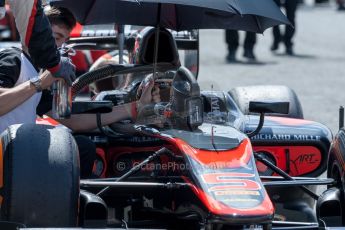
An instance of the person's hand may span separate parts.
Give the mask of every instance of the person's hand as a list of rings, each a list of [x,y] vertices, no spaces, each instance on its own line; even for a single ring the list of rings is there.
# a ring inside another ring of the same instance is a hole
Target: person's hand
[[[134,103],[130,104],[132,105],[131,113],[132,115],[132,119],[136,120],[138,116],[139,117],[143,117],[149,111],[153,112],[153,108],[154,104],[161,102],[160,98],[159,89],[158,85],[154,85],[154,80],[152,75],[150,75],[145,78],[141,83],[138,88],[137,93],[137,98],[138,100]],[[151,105],[148,104],[153,104]]]
[[[73,82],[76,78],[75,71],[76,69],[70,58],[62,56],[60,62],[60,67],[57,72],[53,73],[53,76],[56,78],[60,78],[64,79],[66,83],[70,86],[71,86]]]
[[[153,90],[152,90],[151,94],[152,98],[151,101],[155,103],[157,103],[161,102],[160,94],[160,90],[158,85],[154,84]]]
[[[154,84],[153,76],[152,75],[147,77],[142,82],[139,87],[138,90],[139,96],[140,94],[139,102],[141,105],[145,105],[151,103],[159,103],[160,101],[159,87],[158,86]]]

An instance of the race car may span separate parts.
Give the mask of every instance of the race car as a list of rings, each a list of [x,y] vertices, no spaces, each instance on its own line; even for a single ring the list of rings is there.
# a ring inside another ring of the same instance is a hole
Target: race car
[[[298,98],[292,90],[282,86],[240,87],[228,91],[201,91],[197,81],[198,63],[198,31],[176,33],[161,28],[159,44],[165,50],[158,53],[155,80],[160,89],[161,102],[147,105],[138,115],[136,121],[126,120],[83,133],[72,133],[50,118],[39,119],[35,125],[31,124],[10,126],[1,136],[0,149],[1,229],[33,227],[38,228],[57,228],[80,227],[84,228],[155,229],[325,229],[330,226],[341,226],[344,216],[343,189],[340,185],[341,174],[329,174],[330,178],[317,178],[326,171],[332,135],[327,127],[319,123],[302,119],[303,114]],[[106,89],[99,88],[94,100],[84,101],[74,100],[72,107],[73,113],[95,113],[99,122],[103,113],[111,111],[112,106],[136,100],[139,85],[153,70],[154,28],[145,28],[129,35],[126,44],[130,64],[112,64],[84,74],[73,83],[74,98],[78,98],[78,93],[86,86],[94,82],[112,78],[125,77],[126,83],[122,88]],[[91,139],[97,145],[97,159],[94,166],[94,178],[79,180],[78,150],[73,137],[81,134]],[[71,43],[81,43],[83,47],[99,49],[103,47],[116,46],[114,37],[86,37],[72,39]],[[315,191],[318,185],[328,185],[327,189],[320,195]],[[93,45],[85,45],[86,41],[93,41]],[[178,50],[186,51],[182,56]]]

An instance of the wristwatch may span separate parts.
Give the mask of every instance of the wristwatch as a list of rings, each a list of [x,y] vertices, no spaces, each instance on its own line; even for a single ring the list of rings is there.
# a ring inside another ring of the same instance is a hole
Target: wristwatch
[[[39,77],[35,77],[30,79],[30,83],[34,86],[37,92],[41,92],[43,90],[41,84],[41,79]]]

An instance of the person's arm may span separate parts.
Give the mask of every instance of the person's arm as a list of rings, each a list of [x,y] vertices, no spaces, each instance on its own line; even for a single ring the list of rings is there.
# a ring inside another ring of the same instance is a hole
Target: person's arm
[[[97,124],[96,115],[94,114],[79,114],[77,115],[72,115],[71,118],[58,120],[60,123],[66,126],[75,132],[78,132],[89,131],[97,128]],[[102,114],[101,117],[102,124],[103,126],[111,124],[118,121],[126,119],[131,118],[134,116],[132,106],[136,106],[132,104],[137,102],[133,102],[131,103],[125,104],[113,107],[113,111],[109,113]],[[52,114],[49,111],[48,115]]]
[[[157,103],[160,101],[159,93],[159,89],[154,86],[153,78],[149,78],[146,82],[144,81],[140,88],[142,88],[142,93],[139,101],[129,103],[113,107],[113,111],[109,113],[102,114],[101,119],[102,125],[105,126],[113,123],[122,120],[130,118],[134,121],[142,105],[143,106],[147,104],[152,102]],[[95,114],[82,114],[78,115],[73,115],[68,119],[57,120],[62,124],[73,130],[74,132],[78,132],[89,131],[97,128],[97,122]]]
[[[37,92],[35,87],[29,82],[31,81],[27,81],[23,83],[16,86],[12,88],[0,88],[0,116],[1,116],[11,111],[15,108],[20,105],[31,97]],[[49,87],[56,79],[52,77],[52,76],[49,71],[45,71],[44,73],[40,75],[42,89],[45,89]]]
[[[1,116],[11,111],[18,106],[27,100],[36,93],[36,89],[29,83],[31,82],[25,82],[13,88],[0,88],[0,116]]]
[[[16,84],[20,76],[22,63],[21,60],[22,50],[15,48],[8,48],[10,49],[1,50],[0,55],[0,114],[2,115],[7,113],[28,99],[36,92],[31,85],[29,81],[25,82],[21,84],[17,85]],[[47,72],[41,76],[42,80],[42,88],[48,87],[53,79],[50,77],[46,76],[48,72]]]
[[[13,0],[9,1],[20,37],[23,48],[23,50],[28,52],[33,61],[35,66],[43,69],[47,69],[52,73],[54,77],[65,79],[68,84],[71,85],[75,78],[75,67],[67,57],[61,57],[55,41],[49,21],[43,10],[41,0]]]

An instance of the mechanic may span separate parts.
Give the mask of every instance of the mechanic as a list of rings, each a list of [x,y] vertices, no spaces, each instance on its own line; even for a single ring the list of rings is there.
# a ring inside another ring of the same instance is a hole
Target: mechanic
[[[48,93],[42,94],[41,91],[48,88],[57,78],[63,78],[70,84],[74,78],[74,67],[70,62],[68,58],[61,57],[54,40],[48,18],[44,15],[40,0],[37,1],[33,0],[18,1],[14,0],[11,5],[16,20],[16,24],[22,40],[23,50],[12,48],[4,50],[0,52],[0,132],[4,131],[9,125],[23,123],[35,123],[36,113],[36,108],[40,100],[41,113],[51,105],[52,101],[47,98]],[[137,110],[141,105],[151,102],[151,91],[154,86],[152,79],[144,89],[141,98],[136,102],[115,107],[113,112],[106,114],[102,116],[102,123],[105,125],[127,118],[136,118]],[[74,115],[69,119],[59,121],[74,131],[82,131],[95,129],[97,127],[96,120],[96,116],[92,114],[86,115]],[[90,176],[92,170],[94,155],[87,155],[83,158],[84,140],[82,144],[76,139],[81,157],[81,176],[86,177]],[[42,74],[38,74],[38,68],[47,68]],[[62,31],[55,30],[55,40],[59,41],[57,34]]]
[[[18,123],[35,122],[35,110],[41,96],[41,92],[37,93],[35,89],[38,85],[43,89],[47,89],[57,78],[62,78],[71,83],[74,78],[74,67],[68,58],[61,57],[53,38],[49,22],[43,11],[40,0],[29,0],[25,1],[15,0],[9,1],[21,40],[23,51],[15,48],[3,50],[0,55],[1,59],[0,64],[0,116],[0,132],[10,125]],[[38,76],[37,72],[38,68],[48,69]]]
[[[282,35],[278,25],[273,28],[273,43],[271,47],[271,51],[277,51],[279,47],[280,42],[284,42],[285,47],[285,51],[287,55],[294,55],[293,44],[292,39],[295,33],[295,27],[296,29],[295,21],[295,17],[298,4],[298,0],[286,0],[282,2],[282,0],[274,0],[279,7],[283,6],[286,10],[286,15],[290,22],[291,22],[292,26],[288,25],[285,26],[285,33]]]
[[[226,36],[226,41],[228,48],[228,54],[226,58],[227,62],[235,62],[236,60],[236,52],[239,45],[239,32],[236,30],[226,30],[225,34]],[[254,48],[256,41],[256,34],[252,32],[246,32],[245,40],[243,45],[244,49],[243,57],[247,58],[250,61],[255,61],[256,59],[255,55],[254,54]]]
[[[159,101],[159,89],[155,87],[152,77],[146,86],[144,92],[138,102],[134,102],[114,107],[113,112],[102,115],[102,124],[106,125],[129,118],[135,119],[136,114],[140,106],[155,101]],[[45,12],[51,24],[54,37],[58,46],[60,46],[69,39],[69,35],[76,23],[74,16],[68,9],[64,8],[50,7]],[[84,114],[80,115],[72,115],[70,119],[58,120],[60,122],[74,131],[82,132],[83,131],[89,131],[97,128],[96,118],[94,114]],[[43,96],[37,109],[38,114],[49,114],[52,107],[52,97],[51,93],[47,91],[43,92]]]

